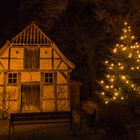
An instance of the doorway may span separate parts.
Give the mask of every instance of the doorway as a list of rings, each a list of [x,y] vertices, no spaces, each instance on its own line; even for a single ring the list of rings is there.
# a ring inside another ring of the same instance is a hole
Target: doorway
[[[21,111],[24,112],[39,112],[40,110],[40,85],[38,84],[23,84],[21,87]]]

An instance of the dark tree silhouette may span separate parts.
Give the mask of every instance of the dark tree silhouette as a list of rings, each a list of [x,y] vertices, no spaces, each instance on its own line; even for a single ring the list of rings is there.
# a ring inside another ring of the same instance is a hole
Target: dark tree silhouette
[[[83,98],[93,95],[97,87],[96,84],[96,80],[102,75],[103,67],[101,63],[105,56],[108,47],[113,46],[116,40],[120,33],[122,22],[126,19],[128,19],[129,23],[133,25],[137,37],[140,32],[139,28],[140,14],[140,5],[138,0],[116,0],[118,1],[110,0],[105,1],[101,0],[39,0],[21,0],[17,1],[11,1],[12,5],[17,4],[13,7],[9,3],[10,11],[6,16],[4,20],[7,24],[1,23],[4,27],[3,31],[2,40],[10,39],[12,37],[26,25],[31,21],[36,20],[44,29],[51,38],[57,43],[60,48],[70,59],[76,63],[76,69],[73,75],[74,79],[81,80],[84,86],[83,95],[82,93]],[[11,15],[12,10],[16,11]]]
[[[58,0],[60,1],[52,0],[29,0],[31,1],[27,0],[20,0],[19,5],[19,10],[20,14],[24,15],[23,16],[23,19],[29,20],[33,20],[35,19],[41,21],[40,24],[46,28],[48,30],[49,30],[53,27],[55,23],[62,13],[63,12],[66,10],[67,6],[67,4],[68,0]]]

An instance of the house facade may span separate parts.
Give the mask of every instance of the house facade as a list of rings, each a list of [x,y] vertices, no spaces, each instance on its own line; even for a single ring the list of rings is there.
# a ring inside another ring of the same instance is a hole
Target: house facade
[[[53,41],[48,38],[42,31],[37,24],[33,22],[29,25],[22,31],[10,41],[9,41],[1,48],[0,53],[0,109],[8,110],[10,112],[33,112],[62,111],[66,111],[70,110],[70,73],[74,68],[74,64],[67,59],[58,48]]]

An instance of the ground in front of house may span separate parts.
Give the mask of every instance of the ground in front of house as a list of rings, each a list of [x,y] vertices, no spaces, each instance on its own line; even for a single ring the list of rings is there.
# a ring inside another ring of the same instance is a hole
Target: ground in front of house
[[[11,133],[10,140],[44,140],[48,139],[46,140],[94,140],[94,135],[96,134],[92,133],[92,129],[90,129],[85,123],[82,128],[82,129],[75,132],[71,131],[70,126],[69,124],[34,124],[30,125],[25,125],[15,126],[15,133],[13,134],[11,130]],[[0,120],[0,140],[7,140],[8,138],[8,130],[9,124],[8,120]]]
[[[15,131],[14,135],[12,132],[11,135],[10,140],[122,140],[123,137],[123,140],[140,140],[140,135],[138,135],[135,137],[131,135],[127,135],[122,137],[119,135],[116,136],[108,134],[102,129],[98,129],[96,134],[93,132],[95,131],[90,128],[89,128],[86,122],[85,122],[82,127],[82,129],[75,132],[71,131],[69,124],[41,124],[25,125],[15,126]],[[0,140],[8,140],[8,128],[9,122],[6,120],[0,120]]]

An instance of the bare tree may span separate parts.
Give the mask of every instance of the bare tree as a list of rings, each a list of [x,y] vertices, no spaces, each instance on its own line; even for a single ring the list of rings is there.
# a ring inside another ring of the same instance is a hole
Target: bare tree
[[[1,107],[1,114],[3,119],[6,119],[8,116],[8,112],[9,110],[12,106],[11,102],[10,104],[11,99],[15,99],[16,97],[16,93],[15,89],[12,89],[8,90],[7,87],[6,74],[5,69],[2,63],[0,61],[0,67],[4,70],[0,73],[3,75],[3,85],[1,89],[0,95]]]
[[[4,87],[2,92],[0,92],[0,98],[2,102],[1,111],[3,120],[4,119],[6,119],[9,115],[9,110],[12,108],[13,104],[12,102],[11,104],[12,99],[15,99],[16,97],[16,92],[13,88],[13,90],[8,90],[10,91],[6,90],[6,87]]]

